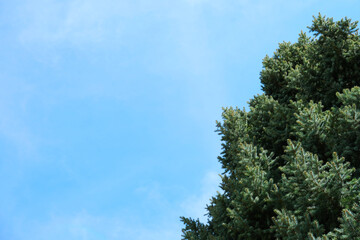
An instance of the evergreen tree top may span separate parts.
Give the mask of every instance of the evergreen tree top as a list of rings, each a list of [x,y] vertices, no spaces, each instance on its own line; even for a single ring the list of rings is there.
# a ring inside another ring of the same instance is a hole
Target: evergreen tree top
[[[250,112],[236,108],[225,108],[222,116],[224,121],[217,123],[217,130],[222,138],[222,152],[219,160],[224,170],[220,187],[223,191],[212,198],[208,207],[208,223],[202,223],[197,220],[181,217],[184,223],[183,238],[188,240],[279,239],[360,239],[360,55],[360,39],[356,22],[346,18],[337,21],[318,14],[309,28],[311,36],[301,32],[296,43],[282,42],[272,57],[264,57],[260,79],[264,93],[249,100]]]

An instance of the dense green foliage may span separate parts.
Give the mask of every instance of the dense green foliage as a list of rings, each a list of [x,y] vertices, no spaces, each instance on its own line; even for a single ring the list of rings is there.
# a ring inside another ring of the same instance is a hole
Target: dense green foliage
[[[181,217],[184,223],[183,238],[188,240],[279,239],[360,239],[360,86],[360,38],[357,28],[357,23],[346,18],[338,21],[318,15],[309,29],[313,36],[309,37],[302,31],[296,43],[281,43],[272,57],[265,57],[260,78],[265,94],[256,96],[249,101],[250,111],[233,108],[224,109],[222,122],[217,124],[219,133],[222,137],[223,151],[219,159],[224,170],[221,186],[222,192],[213,197],[208,207],[208,223],[202,223],[197,220]]]

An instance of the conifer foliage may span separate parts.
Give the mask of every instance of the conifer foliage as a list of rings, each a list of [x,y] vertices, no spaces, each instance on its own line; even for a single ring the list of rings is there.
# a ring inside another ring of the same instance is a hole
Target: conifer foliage
[[[206,208],[208,212],[208,223],[202,223],[198,220],[183,217],[183,239],[192,240],[289,239],[293,240],[304,239],[360,239],[360,38],[356,23],[347,18],[337,21],[318,14],[309,30],[314,35],[308,36],[301,31],[297,43],[282,42],[272,57],[266,56],[263,61],[263,69],[260,76],[264,94],[256,96],[248,102],[251,110],[247,111],[236,108],[225,108],[222,115],[223,121],[217,123],[217,130],[221,136],[223,150],[219,159],[223,169],[221,188],[222,192],[213,197]]]

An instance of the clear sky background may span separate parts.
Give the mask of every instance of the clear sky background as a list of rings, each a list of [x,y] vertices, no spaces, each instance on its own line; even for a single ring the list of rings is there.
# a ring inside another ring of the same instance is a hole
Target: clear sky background
[[[296,41],[299,32],[311,24],[312,16],[320,13],[339,19],[346,16],[360,21],[360,1],[270,0],[98,0],[0,0],[0,240],[163,240],[180,239],[182,225],[179,220],[180,215],[204,220],[205,206],[218,189],[220,168],[217,158],[221,151],[219,137],[215,132],[215,120],[221,120],[222,107],[233,106],[245,107],[250,98],[261,92],[259,77],[262,60],[266,54],[272,55],[280,41]]]

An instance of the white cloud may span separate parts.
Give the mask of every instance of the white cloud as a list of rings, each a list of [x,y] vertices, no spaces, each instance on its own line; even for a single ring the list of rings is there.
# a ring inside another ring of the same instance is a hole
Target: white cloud
[[[205,211],[205,206],[209,203],[209,199],[217,193],[220,178],[217,173],[210,171],[203,177],[201,189],[198,194],[189,197],[182,202],[180,208],[175,210],[170,207],[168,201],[156,184],[149,184],[152,185],[135,190],[140,194],[144,194],[145,199],[152,202],[156,205],[161,204],[164,208],[169,209],[168,216],[163,216],[162,220],[158,221],[156,225],[152,223],[145,223],[139,217],[123,215],[105,216],[92,214],[85,210],[71,214],[52,214],[49,218],[41,220],[31,220],[21,221],[17,218],[18,222],[13,224],[14,228],[21,229],[21,232],[17,232],[17,239],[27,239],[29,235],[34,240],[48,240],[46,239],[59,240],[65,239],[70,240],[97,240],[101,239],[112,240],[118,239],[147,240],[171,240],[180,238],[182,225],[178,218],[173,216],[179,214],[180,210],[182,215],[194,218],[199,218],[201,221],[206,222]]]
[[[211,197],[216,195],[216,191],[220,191],[219,186],[221,179],[217,173],[210,171],[204,177],[202,181],[202,185],[201,189],[198,194],[190,196],[184,200],[181,206],[184,212],[184,216],[194,218],[196,219],[199,218],[201,222],[206,222],[207,218],[205,215],[207,213],[205,208],[210,202]]]
[[[26,119],[28,108],[29,100],[34,91],[33,86],[17,79],[2,75],[0,78],[0,82],[2,86],[0,90],[0,137],[6,138],[6,142],[10,142],[19,152],[16,152],[22,156],[27,156],[36,154],[36,150],[40,140],[39,136],[36,135],[27,124]]]
[[[114,16],[120,17],[128,10],[124,0],[114,3],[110,1],[96,1],[92,0],[88,1],[83,0],[65,1],[56,1],[52,0],[42,1],[31,1],[26,4],[19,10],[18,14],[22,17],[24,21],[20,27],[20,40],[23,42],[34,42],[38,41],[42,42],[53,43],[66,42],[74,44],[80,44],[86,42],[97,42],[101,41],[105,33],[105,25],[109,23]],[[116,35],[116,26],[114,32]]]
[[[216,0],[177,0],[169,2],[158,0],[154,1],[140,0],[122,0],[118,1],[108,0],[66,0],[62,1],[50,0],[29,0],[22,3],[20,7],[16,8],[14,15],[20,19],[18,28],[20,40],[25,43],[32,42],[32,43],[43,42],[54,44],[63,43],[70,43],[79,46],[85,43],[97,43],[105,41],[107,39],[122,39],[124,29],[130,26],[129,22],[134,22],[148,16],[153,15],[162,18],[164,24],[179,16],[184,20],[190,19],[192,14],[202,15],[203,9],[211,9],[215,12],[222,13],[237,11],[237,15],[245,21],[244,24],[249,24],[255,21],[258,23],[274,19],[280,19],[279,14],[286,14],[285,7],[291,10],[303,8],[314,2],[314,0],[300,1],[294,1],[276,0],[276,3],[263,0],[259,1],[239,0],[241,1],[232,0],[227,2]]]
[[[18,222],[17,228],[22,230],[17,233],[17,239],[29,239],[30,235],[32,240],[61,240],[65,239],[70,240],[98,240],[102,239],[111,240],[125,239],[140,240],[163,240],[180,239],[180,230],[179,225],[173,225],[166,223],[161,224],[155,229],[145,226],[140,223],[133,220],[131,216],[113,217],[105,217],[93,215],[85,211],[69,215],[53,215],[47,220],[35,222]]]
[[[69,0],[65,1],[47,0],[33,0],[27,2],[20,7],[16,9],[14,14],[21,19],[17,27],[19,32],[19,38],[22,43],[29,43],[64,44],[72,44],[79,48],[84,44],[97,44],[103,42],[107,42],[116,39],[118,44],[124,37],[124,31],[131,31],[136,25],[139,20],[143,26],[149,22],[141,20],[152,15],[164,17],[171,15],[172,10],[176,8],[177,3],[169,4],[163,1],[129,0],[122,0],[118,1],[108,0]]]

